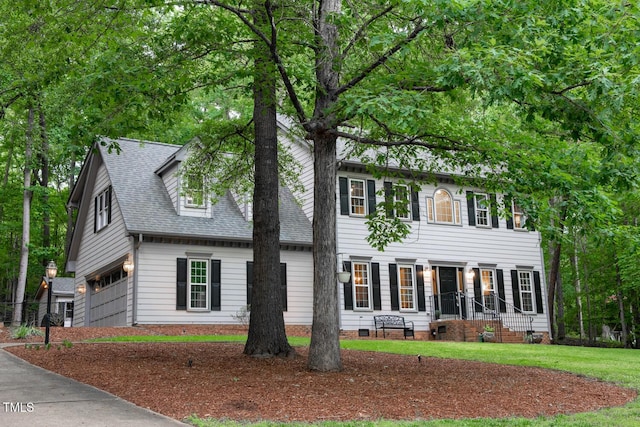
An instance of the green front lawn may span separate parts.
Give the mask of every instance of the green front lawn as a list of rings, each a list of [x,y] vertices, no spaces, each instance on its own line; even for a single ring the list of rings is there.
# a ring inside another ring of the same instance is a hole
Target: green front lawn
[[[546,345],[467,343],[436,341],[392,340],[343,340],[341,344],[342,348],[351,350],[374,351],[444,358],[473,360],[494,363],[525,366],[532,366],[567,371],[611,382],[640,391],[640,352],[633,350],[559,346]],[[516,418],[500,419],[446,420],[406,422],[390,421],[337,423],[333,422],[316,423],[312,425],[321,427],[382,426],[490,426],[640,426],[640,400],[638,399],[624,407],[601,410],[596,412],[531,419]],[[149,342],[244,341],[247,337],[237,336],[136,336],[101,340],[106,341]],[[245,426],[248,424],[216,420],[205,420],[194,418],[188,421],[198,426]],[[310,344],[307,338],[290,337],[291,344],[295,346],[304,346]],[[250,424],[254,427],[282,425],[278,423],[264,423]],[[293,423],[289,426],[301,426],[306,424]]]

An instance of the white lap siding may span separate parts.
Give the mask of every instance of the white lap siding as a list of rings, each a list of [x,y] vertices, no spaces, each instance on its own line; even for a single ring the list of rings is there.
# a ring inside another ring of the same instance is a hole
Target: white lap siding
[[[139,248],[138,259],[137,324],[186,324],[190,323],[209,324],[240,324],[234,317],[247,303],[247,261],[252,261],[253,253],[250,248],[238,248],[157,243],[144,243]],[[193,311],[176,309],[177,258],[188,258],[190,254],[196,254],[200,257],[220,261],[220,310]],[[312,293],[311,252],[282,252],[281,263],[286,263],[287,273],[287,295],[288,309],[284,314],[285,324],[310,325],[312,320]]]
[[[131,252],[131,241],[125,234],[125,229],[116,194],[112,194],[111,201],[111,222],[104,228],[95,233],[94,229],[95,207],[94,198],[110,186],[110,181],[104,165],[100,165],[97,172],[92,194],[81,201],[86,205],[87,213],[85,222],[82,228],[82,236],[77,258],[75,273],[76,280],[75,284],[77,289],[79,285],[83,285],[87,288],[84,294],[76,292],[74,308],[73,326],[89,326],[91,322],[90,316],[88,316],[86,300],[87,295],[90,291],[88,281],[93,279],[92,275],[109,272],[104,271],[106,267],[117,268],[114,264]],[[131,293],[128,289],[126,300],[127,306],[130,313],[132,301]]]

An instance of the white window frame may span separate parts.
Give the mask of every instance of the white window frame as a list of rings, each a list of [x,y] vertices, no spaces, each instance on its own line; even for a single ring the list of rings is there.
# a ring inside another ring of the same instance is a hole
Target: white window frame
[[[476,226],[481,227],[491,227],[491,217],[490,215],[491,203],[489,195],[484,193],[474,193],[474,202],[475,220]]]
[[[490,311],[496,311],[497,307],[495,306],[496,284],[496,275],[494,269],[484,268],[480,268],[480,279],[482,290],[483,300],[483,304],[486,309]]]
[[[184,187],[183,189],[184,195],[185,207],[199,209],[206,208],[206,193],[204,187],[204,179],[200,178],[197,180],[201,180],[197,188],[192,188],[191,182],[197,178],[194,176],[185,175],[183,178]],[[201,202],[199,204],[196,199],[196,195],[201,198]]]
[[[367,203],[366,184],[364,179],[349,178],[349,211],[351,216],[363,217],[366,216],[366,212],[367,208],[366,203]],[[362,195],[354,195],[354,189],[353,185],[357,183],[362,186]],[[358,200],[358,203],[353,203]],[[356,212],[360,210],[363,212]]]
[[[518,288],[520,296],[520,307],[522,312],[529,313],[535,313],[536,311],[535,303],[533,271],[529,270],[517,270],[518,282]],[[525,308],[525,303],[528,305]]]
[[[210,291],[210,260],[202,258],[189,258],[187,266],[187,311],[209,311]],[[202,274],[198,274],[200,280],[204,280],[204,284],[199,281],[195,282],[192,273],[195,263],[201,263],[204,268],[204,278]],[[197,291],[200,295],[203,290],[193,289],[197,287],[204,287],[204,306],[198,306],[194,304],[196,301],[193,297],[192,293]]]
[[[353,296],[353,303],[354,311],[372,311],[372,294],[371,271],[370,262],[352,261],[352,274]],[[362,304],[364,301],[361,295],[366,297],[366,304]]]
[[[521,207],[514,201],[512,203],[512,217],[513,225],[514,229],[521,230],[527,230],[525,225],[526,221],[526,216],[523,211]]]
[[[101,230],[106,227],[109,223],[109,212],[111,208],[109,201],[109,195],[111,188],[109,187],[97,195],[95,204],[96,210],[95,214],[96,218],[96,232]]]
[[[461,225],[461,205],[459,200],[453,198],[452,194],[447,189],[439,188],[434,193],[433,197],[427,197],[427,220],[432,223],[441,224]],[[437,197],[442,193],[446,194],[450,201],[451,206],[445,211],[441,210],[439,213],[438,208]],[[445,216],[445,219],[451,218],[449,220],[443,220],[443,218],[438,216]]]
[[[400,206],[404,205],[404,212],[399,212],[399,210],[394,208],[394,215],[399,219],[407,221],[411,220],[410,201],[411,195],[410,190],[408,186],[403,184],[394,184],[394,206]],[[401,196],[404,195],[404,197]]]
[[[400,311],[405,311],[416,312],[416,296],[417,295],[415,266],[410,264],[397,264],[398,299]],[[409,284],[408,282],[403,280],[403,271],[409,271],[411,275]],[[410,301],[403,300],[403,291],[412,293]],[[410,305],[404,306],[405,301],[410,303]]]

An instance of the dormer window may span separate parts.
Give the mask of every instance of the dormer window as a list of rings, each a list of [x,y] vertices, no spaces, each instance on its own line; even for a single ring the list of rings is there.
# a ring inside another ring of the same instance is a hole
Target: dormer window
[[[204,181],[202,177],[195,175],[186,175],[184,178],[184,188],[185,206],[191,208],[205,208],[205,198]]]

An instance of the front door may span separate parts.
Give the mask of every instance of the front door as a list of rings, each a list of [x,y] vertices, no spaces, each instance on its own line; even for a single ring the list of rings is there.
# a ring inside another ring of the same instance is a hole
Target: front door
[[[438,267],[438,279],[441,309],[441,314],[458,314],[457,301],[458,284],[457,283],[457,267]]]

